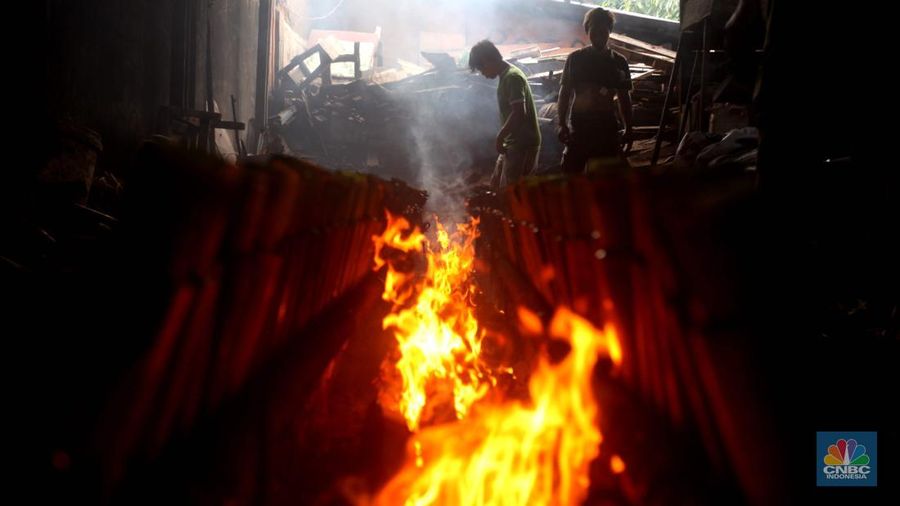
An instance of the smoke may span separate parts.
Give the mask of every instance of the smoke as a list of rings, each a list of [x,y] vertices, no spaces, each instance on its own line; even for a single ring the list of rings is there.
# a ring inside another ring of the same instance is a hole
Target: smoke
[[[414,144],[417,176],[413,184],[427,190],[430,196],[428,210],[445,217],[462,217],[466,214],[462,203],[466,191],[472,184],[489,176],[496,156],[493,146],[493,140],[500,125],[495,96],[495,83],[489,83],[480,76],[470,74],[466,71],[460,71],[452,74],[435,76],[435,80],[450,83],[442,90],[400,95],[410,109],[410,127]]]
[[[544,16],[522,13],[542,2],[518,0],[288,0],[287,5],[294,24],[301,23],[300,30],[343,30],[372,33],[381,28],[381,68],[405,68],[430,65],[421,53],[446,53],[460,64],[461,69],[433,71],[404,82],[384,85],[405,112],[405,123],[389,126],[395,132],[386,132],[408,145],[410,168],[408,182],[429,192],[429,209],[443,216],[465,216],[463,200],[467,188],[489,179],[497,155],[494,149],[494,139],[500,125],[496,96],[497,81],[471,74],[464,62],[470,47],[479,40],[488,39],[499,45],[523,44],[558,40],[570,46],[569,33],[553,28],[555,23]]]

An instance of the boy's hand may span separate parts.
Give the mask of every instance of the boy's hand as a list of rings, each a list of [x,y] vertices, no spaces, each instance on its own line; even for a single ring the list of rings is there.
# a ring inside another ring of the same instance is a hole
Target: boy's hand
[[[558,127],[558,138],[560,142],[564,144],[568,144],[570,136],[570,132],[567,125],[562,125]]]
[[[622,151],[627,154],[631,150],[633,142],[633,137],[634,137],[632,128],[629,127],[620,132],[620,142],[622,146]]]
[[[504,146],[504,138],[498,135],[495,140],[495,147],[498,153],[501,154],[505,154],[507,150]]]

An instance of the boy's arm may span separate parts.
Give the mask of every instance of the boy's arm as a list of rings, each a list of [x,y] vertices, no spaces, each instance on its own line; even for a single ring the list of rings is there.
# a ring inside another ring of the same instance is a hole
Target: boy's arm
[[[558,120],[558,126],[560,133],[560,139],[563,143],[567,141],[563,139],[563,132],[565,132],[565,137],[568,137],[568,120],[572,91],[568,85],[561,85],[557,106]]]
[[[633,108],[629,90],[618,90],[617,93],[619,108],[625,129],[625,140],[629,141],[632,134],[632,122]]]
[[[568,120],[570,106],[573,89],[571,83],[571,72],[570,68],[571,56],[570,54],[566,61],[561,80],[561,84],[559,94],[557,105],[558,124],[559,140],[563,143],[567,143],[569,135]]]
[[[620,79],[620,84],[617,91],[617,95],[619,106],[619,110],[625,129],[623,141],[627,143],[631,140],[632,134],[632,120],[633,110],[630,92],[634,87],[631,80],[630,71],[627,61],[623,57],[620,61],[619,75]]]

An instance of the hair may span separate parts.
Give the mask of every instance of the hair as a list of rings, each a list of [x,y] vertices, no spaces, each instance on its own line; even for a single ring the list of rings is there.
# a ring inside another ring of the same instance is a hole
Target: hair
[[[614,14],[612,12],[600,7],[592,9],[585,14],[583,22],[583,26],[586,33],[589,32],[590,28],[596,24],[604,25],[612,32],[615,20]]]
[[[470,51],[468,64],[471,71],[476,71],[481,69],[484,64],[489,61],[502,61],[503,59],[501,54],[495,45],[490,41],[486,39],[480,41],[474,45]]]

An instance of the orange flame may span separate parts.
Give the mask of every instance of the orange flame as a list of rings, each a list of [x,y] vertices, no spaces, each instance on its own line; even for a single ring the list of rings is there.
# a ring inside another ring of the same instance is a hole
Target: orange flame
[[[543,356],[529,382],[530,403],[515,402],[481,407],[463,421],[426,428],[412,439],[405,467],[382,489],[374,504],[419,506],[432,505],[576,505],[586,498],[589,486],[589,465],[598,455],[602,437],[597,425],[598,407],[591,388],[591,375],[599,353],[607,353],[617,366],[621,361],[621,350],[615,330],[610,326],[601,331],[566,308],[559,308],[550,324],[550,335],[569,342],[572,351],[556,365]],[[524,327],[534,326],[534,320],[525,315]]]
[[[619,455],[613,455],[610,460],[610,465],[611,471],[615,474],[620,474],[624,472],[626,468],[625,463]]]
[[[375,247],[375,270],[388,265],[383,299],[394,303],[393,309],[383,320],[383,327],[394,331],[400,357],[395,366],[402,379],[403,389],[398,405],[410,431],[418,430],[426,403],[443,388],[452,390],[454,410],[458,419],[463,418],[473,403],[485,395],[494,380],[481,365],[479,359],[483,334],[474,315],[469,298],[474,289],[469,278],[474,262],[474,242],[478,235],[478,220],[473,218],[469,224],[458,224],[452,235],[437,221],[435,247],[418,228],[413,228],[405,218],[387,214],[388,222],[385,232],[380,236],[373,236]],[[400,271],[394,260],[384,258],[385,246],[409,253],[421,251],[427,261],[424,274]]]

